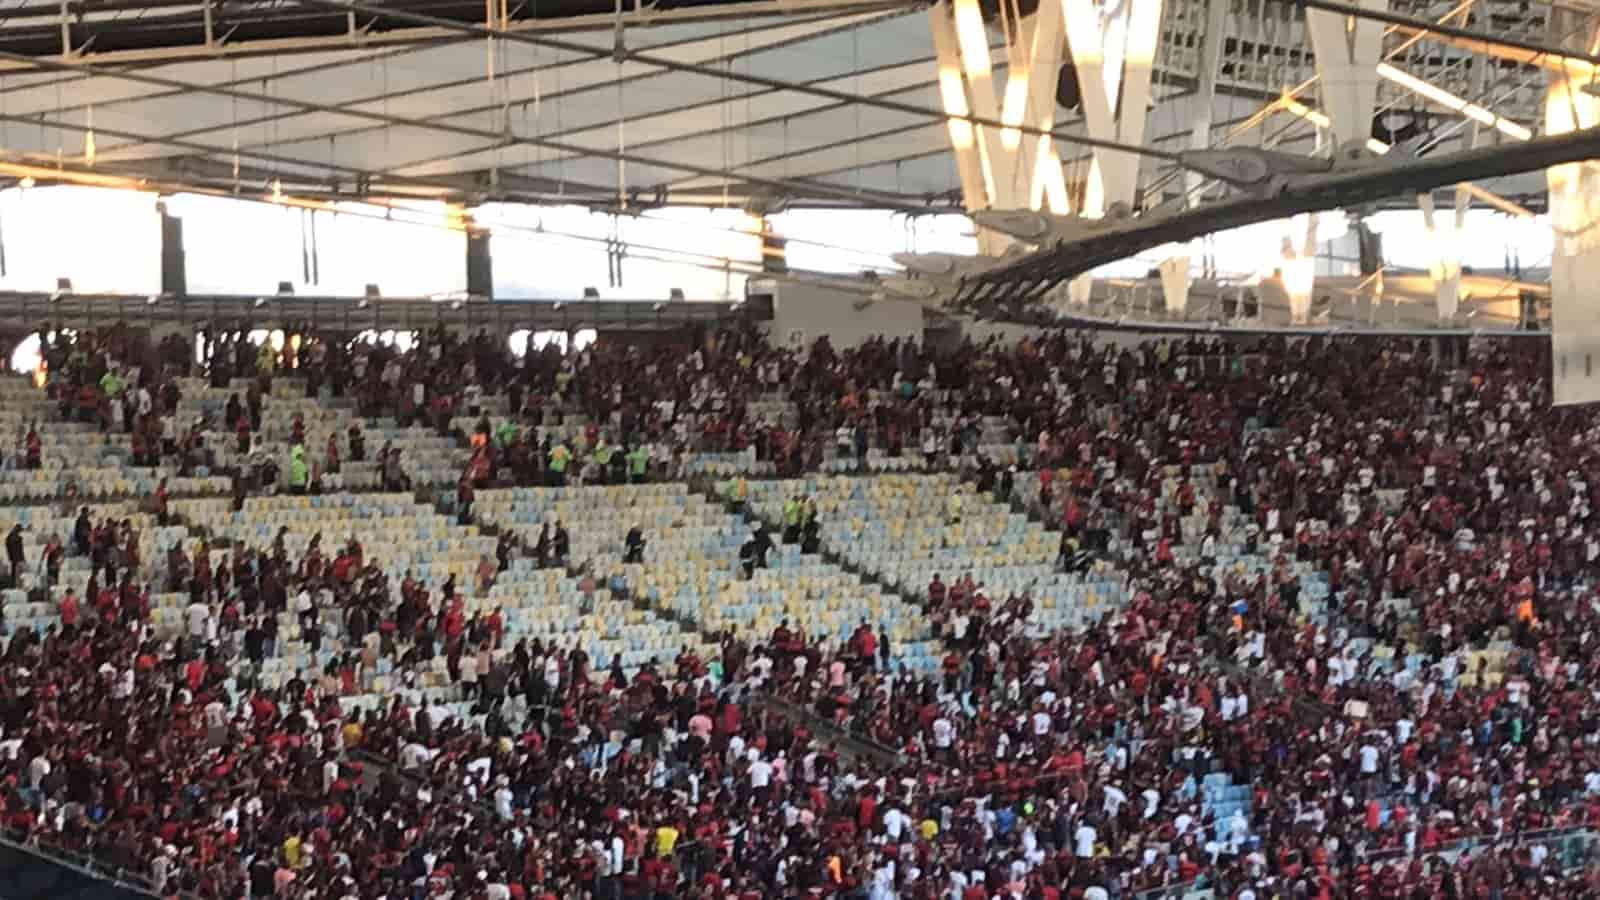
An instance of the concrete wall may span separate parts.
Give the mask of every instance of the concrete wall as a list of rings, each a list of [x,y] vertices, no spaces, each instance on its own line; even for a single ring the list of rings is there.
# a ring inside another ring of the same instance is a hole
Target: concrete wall
[[[809,345],[822,335],[827,335],[836,350],[856,346],[873,337],[911,339],[922,342],[924,324],[922,304],[910,301],[898,300],[868,301],[864,295],[804,284],[782,283],[775,290],[773,319],[770,325],[769,340],[780,346],[793,347],[797,342]]]
[[[964,336],[979,344],[996,337],[1002,344],[1014,344],[1026,337],[1038,338],[1058,333],[1063,329],[1057,328],[1041,328],[1036,326],[961,318],[957,340]],[[1162,333],[1112,330],[1097,330],[1087,333],[1097,345],[1103,346],[1108,344],[1131,349],[1136,348],[1145,340],[1157,340],[1166,335]]]

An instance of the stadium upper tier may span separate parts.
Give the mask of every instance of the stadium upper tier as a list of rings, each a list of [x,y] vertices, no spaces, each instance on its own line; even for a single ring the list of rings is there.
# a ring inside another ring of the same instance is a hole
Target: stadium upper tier
[[[136,335],[113,331],[54,346],[47,388],[16,380],[0,386],[0,424],[8,435],[0,525],[7,538],[0,679],[0,829],[5,839],[80,858],[167,896],[568,898],[906,898],[1571,897],[1600,891],[1591,827],[1600,825],[1600,705],[1593,687],[1599,424],[1591,411],[1549,407],[1548,349],[1531,341],[1190,340],[1121,345],[1066,333],[940,352],[897,342],[779,351],[746,331],[717,332],[691,347],[612,342],[512,359],[490,341],[424,339],[411,353],[310,342],[279,354],[217,353],[212,372],[152,359]]]

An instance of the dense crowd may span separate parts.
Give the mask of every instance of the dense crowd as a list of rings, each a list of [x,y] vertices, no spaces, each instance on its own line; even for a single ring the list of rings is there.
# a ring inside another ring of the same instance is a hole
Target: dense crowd
[[[0,662],[0,818],[9,836],[96,855],[172,891],[211,897],[888,898],[1094,900],[1199,883],[1228,898],[1543,898],[1600,893],[1600,868],[1562,853],[1554,832],[1600,824],[1600,696],[1594,689],[1597,425],[1592,413],[1549,408],[1546,345],[1523,339],[1445,345],[1372,339],[1112,342],[1067,333],[935,351],[897,341],[779,352],[745,332],[722,332],[685,348],[602,344],[511,359],[486,339],[427,341],[410,354],[311,341],[305,359],[246,350],[217,358],[218,375],[304,370],[308,392],[355,393],[363,410],[438,424],[501,395],[514,414],[488,428],[463,482],[557,483],[570,471],[608,478],[600,448],[652,448],[643,477],[668,477],[684,453],[745,449],[791,473],[870,450],[962,467],[975,482],[1059,525],[1064,542],[1126,578],[1131,602],[1080,631],[1042,631],[1029,596],[992,596],[955,572],[917,598],[948,631],[943,672],[919,679],[867,623],[840,647],[794,629],[717,635],[720,653],[597,672],[573,642],[510,641],[497,614],[467,616],[460,586],[388,579],[361,545],[239,548],[214,568],[208,550],[132,560],[112,526],[86,522],[93,577],[61,604],[60,628],[10,635]],[[309,642],[337,636],[350,652],[273,690],[258,678],[286,611]],[[158,635],[147,621],[152,583],[190,595],[182,635]],[[438,658],[474,704],[465,718],[431,701],[417,685]],[[403,685],[377,709],[348,713],[340,705],[381,662]],[[575,448],[524,426],[572,416],[601,424]],[[1248,807],[1217,821],[1210,776],[1221,774],[1250,793]],[[754,400],[777,393],[793,405],[793,422],[750,412]],[[1307,596],[1295,564],[1326,574],[1328,597]],[[1015,473],[985,441],[998,420]],[[73,381],[102,383],[90,353]],[[1229,562],[1241,551],[1266,558],[1262,569]]]

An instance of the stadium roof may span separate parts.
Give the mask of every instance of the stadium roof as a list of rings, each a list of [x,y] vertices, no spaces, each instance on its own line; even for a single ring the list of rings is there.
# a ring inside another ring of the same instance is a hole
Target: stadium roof
[[[0,184],[35,179],[319,203],[332,200],[569,203],[634,210],[664,204],[726,206],[768,212],[793,207],[859,207],[919,212],[962,209],[961,179],[950,145],[927,2],[900,0],[521,0],[296,0],[261,2],[226,0],[0,0]],[[1114,209],[1098,241],[1035,242],[1038,251],[962,282],[955,306],[994,314],[1064,283],[1090,265],[1263,217],[1270,196],[1274,215],[1340,207],[1361,215],[1383,205],[1415,209],[1414,193],[1473,177],[1476,203],[1530,218],[1545,207],[1544,164],[1592,155],[1600,134],[1541,135],[1548,71],[1571,62],[1595,71],[1600,58],[1547,46],[1555,17],[1592,11],[1521,0],[1392,0],[1374,16],[1384,22],[1380,60],[1401,75],[1379,82],[1372,137],[1401,152],[1359,162],[1347,191],[1255,193],[1223,176],[1188,179],[1189,151],[1255,147],[1332,163],[1305,6],[1350,10],[1341,0],[1164,0],[1152,82],[1133,220]],[[1090,169],[1082,117],[1069,102],[1052,130],[1069,192],[1083,189]],[[1005,16],[1033,6],[979,0],[989,15],[992,65],[1002,83],[1007,67]],[[1503,288],[1486,288],[1473,302],[1515,306]],[[1118,291],[1105,289],[1090,304],[1115,303]],[[1520,264],[1495,283],[1521,283]],[[1072,93],[1067,63],[1057,97]]]
[[[918,210],[959,205],[959,182],[943,124],[926,4],[891,0],[761,0],[620,5],[559,0],[484,5],[479,3],[300,0],[296,2],[70,2],[12,2],[0,8],[0,143],[14,161],[146,179],[151,186],[259,194],[276,188],[310,198],[386,197],[583,203],[861,206]],[[1207,0],[1171,0],[1166,5],[1146,145],[1183,148],[1201,103],[1209,103],[1218,144],[1282,91],[1315,71],[1297,9],[1270,2],[1222,18],[1225,48],[1213,99],[1196,96],[1202,62],[1194,48],[1206,25]],[[1449,85],[1470,69],[1474,53],[1436,38],[1407,48],[1406,64]],[[1533,116],[1544,83],[1537,65],[1496,58],[1512,75],[1495,86],[1509,118]],[[1242,140],[1310,152],[1316,129],[1279,114]],[[1509,34],[1536,35],[1543,28],[1542,6],[1496,2],[1482,19]],[[1417,98],[1386,84],[1379,108],[1386,113],[1416,113]],[[1076,112],[1059,115],[1063,159],[1074,165],[1071,136],[1083,134]],[[1151,163],[1142,178],[1152,189],[1173,193],[1172,169]],[[1538,178],[1501,189],[1537,206]],[[996,70],[1006,68],[1002,38],[992,29]],[[1441,145],[1457,147],[1460,129],[1438,130]],[[1400,2],[1394,8],[1424,16],[1427,4]],[[1398,47],[1408,35],[1395,27],[1387,40]]]
[[[33,164],[78,166],[180,186],[258,193],[273,187],[309,196],[372,194],[475,202],[488,199],[604,203],[619,200],[741,205],[752,200],[918,208],[952,198],[956,180],[938,110],[927,21],[913,4],[835,0],[660,5],[623,11],[620,37],[614,13],[581,3],[530,4],[507,9],[503,38],[485,38],[484,5],[400,4],[382,7],[336,2],[188,5],[152,0],[134,4],[75,4],[76,22],[64,32],[43,6],[14,7],[0,28],[0,144]],[[612,55],[619,39],[630,57],[619,64]],[[67,33],[75,56],[60,55]]]

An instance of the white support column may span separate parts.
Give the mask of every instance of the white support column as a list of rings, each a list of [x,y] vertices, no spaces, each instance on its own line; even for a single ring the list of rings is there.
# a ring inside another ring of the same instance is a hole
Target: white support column
[[[1383,22],[1309,8],[1305,11],[1307,27],[1312,42],[1323,104],[1337,146],[1364,145],[1370,135],[1379,78],[1376,67],[1382,50]],[[1355,0],[1355,4],[1366,10],[1385,11],[1388,7],[1388,0]]]
[[[968,104],[974,116],[990,121],[999,119],[993,79],[991,55],[987,32],[977,0],[952,0],[952,15],[962,68],[966,78]],[[1008,208],[1011,160],[1000,144],[1000,136],[994,128],[973,125],[991,208]]]
[[[1064,42],[1061,3],[1044,2],[1034,14],[1015,24],[1015,39],[1007,45],[1007,69],[1002,98],[998,99],[988,35],[977,0],[946,0],[929,8],[930,23],[938,64],[939,87],[951,144],[956,156],[966,210],[973,212],[984,210],[1046,209],[1062,216],[1070,212],[1060,158],[1049,135],[1023,134],[1023,126],[1049,132],[1055,127],[1055,88]],[[1012,241],[996,231],[979,229],[979,249],[985,256],[1004,253]],[[973,124],[967,116],[1002,123],[1002,128]]]
[[[1217,79],[1227,11],[1226,0],[1207,0],[1207,16],[1200,47],[1199,79],[1194,99],[1197,106],[1188,146],[1195,151],[1209,148]],[[1194,246],[1193,241],[1181,252],[1161,262],[1160,270],[1166,310],[1171,317],[1183,318],[1187,311],[1187,300],[1192,279],[1190,267]],[[1183,175],[1184,205],[1191,208],[1200,204],[1204,176],[1195,170],[1186,170]]]
[[[953,118],[947,119],[947,130],[956,159],[965,207],[969,213],[989,208],[989,195],[984,180],[972,124],[965,119],[970,113],[952,12],[948,5],[940,4],[929,8],[930,25],[938,68],[938,82],[944,111]]]
[[[1187,301],[1191,282],[1189,266],[1190,260],[1188,255],[1179,255],[1162,260],[1158,266],[1166,313],[1172,316],[1182,316],[1186,310]]]
[[[1080,85],[1085,123],[1089,136],[1136,146],[1143,142],[1150,97],[1154,55],[1161,28],[1162,0],[1125,0],[1121,4],[1101,6],[1090,0],[1062,0],[1065,10],[1065,24]],[[1096,147],[1084,214],[1092,217],[1104,214],[1113,204],[1131,207],[1136,197],[1139,155]]]
[[[1193,150],[1204,150],[1210,147],[1210,135],[1213,119],[1217,77],[1226,24],[1227,0],[1208,0],[1206,26],[1201,39],[1199,79],[1195,99],[1199,106],[1191,130],[1189,148]],[[1202,173],[1191,169],[1184,172],[1186,206],[1193,206],[1199,204],[1201,191],[1206,179]]]
[[[1290,228],[1283,240],[1280,273],[1283,288],[1287,296],[1291,325],[1303,325],[1309,322],[1312,297],[1314,289],[1318,217],[1315,213],[1304,216],[1304,232],[1300,231],[1302,224],[1300,215],[1290,221]]]
[[[1133,146],[1143,144],[1163,0],[1044,0],[1033,14],[1015,24],[1007,50],[1007,71],[1002,98],[997,99],[989,39],[977,0],[942,0],[930,9],[930,24],[937,58],[940,93],[967,211],[1033,209],[1066,216],[1070,212],[1062,161],[1049,135],[1023,135],[1023,126],[1049,132],[1055,126],[1055,91],[1064,41],[1070,36],[1089,135]],[[1113,204],[1129,210],[1136,198],[1140,158],[1137,153],[1097,148],[1093,153],[1085,199],[1079,214],[1098,219]],[[1005,251],[1011,240],[989,229],[979,229],[980,252],[993,256]],[[1070,304],[1087,304],[1093,284],[1082,275],[1062,292]],[[1000,122],[1000,127],[974,124],[968,117]],[[1220,0],[1213,0],[1216,20],[1221,20]],[[1175,297],[1187,298],[1186,285]]]
[[[1006,125],[1026,124],[1048,132],[1055,127],[1056,102],[1055,91],[1064,43],[1062,6],[1057,2],[1042,2],[1035,14],[1024,19],[1018,29],[1020,38],[1012,52],[1000,119]],[[1019,130],[1005,129],[1001,134],[1002,149],[1016,156],[1009,196],[1022,200],[1009,208],[1043,209],[1048,204],[1052,211],[1066,214],[1067,202],[1062,165],[1051,138],[1044,135],[1024,135]]]
[[[1440,221],[1431,193],[1419,195],[1418,202],[1423,215],[1426,232],[1433,243],[1430,273],[1434,282],[1437,314],[1441,322],[1452,320],[1459,311],[1462,290],[1461,237],[1466,225],[1466,216],[1474,196],[1488,195],[1485,201],[1498,205],[1501,199],[1469,182],[1456,184],[1454,195],[1454,216],[1447,221]],[[1468,148],[1477,148],[1483,144],[1486,132],[1479,119],[1468,119],[1466,141]],[[1478,89],[1480,96],[1487,95],[1495,67],[1479,66]]]
[[[1547,171],[1549,213],[1555,239],[1551,265],[1551,320],[1553,402],[1560,405],[1600,401],[1600,303],[1593,286],[1600,282],[1600,202],[1600,165],[1590,161],[1550,167]],[[1556,71],[1548,72],[1545,118],[1545,134],[1556,135],[1600,125],[1600,99],[1584,91],[1585,80]],[[1548,41],[1564,49],[1588,50],[1600,35],[1596,14],[1556,5],[1550,9]]]
[[[1432,244],[1432,261],[1430,265],[1430,273],[1434,283],[1438,316],[1441,321],[1452,320],[1458,311],[1461,293],[1462,275],[1459,245],[1459,237],[1463,229],[1470,194],[1464,186],[1457,186],[1453,211],[1444,218],[1437,211],[1431,194],[1419,194],[1417,200],[1422,212],[1426,231]]]
[[[1085,274],[1072,279],[1068,283],[1067,293],[1070,304],[1074,306],[1085,306],[1089,304],[1092,295],[1093,281],[1090,275]]]
[[[1135,146],[1143,143],[1150,96],[1154,54],[1160,33],[1162,0],[1125,0],[1118,4],[1099,4],[1092,0],[1063,0],[1066,29],[1079,82],[1085,126],[1089,136]],[[1097,219],[1113,207],[1131,209],[1136,198],[1140,158],[1136,154],[1102,148],[1094,148],[1081,215]],[[1073,304],[1086,305],[1092,292],[1087,273],[1073,280],[1069,295]]]

